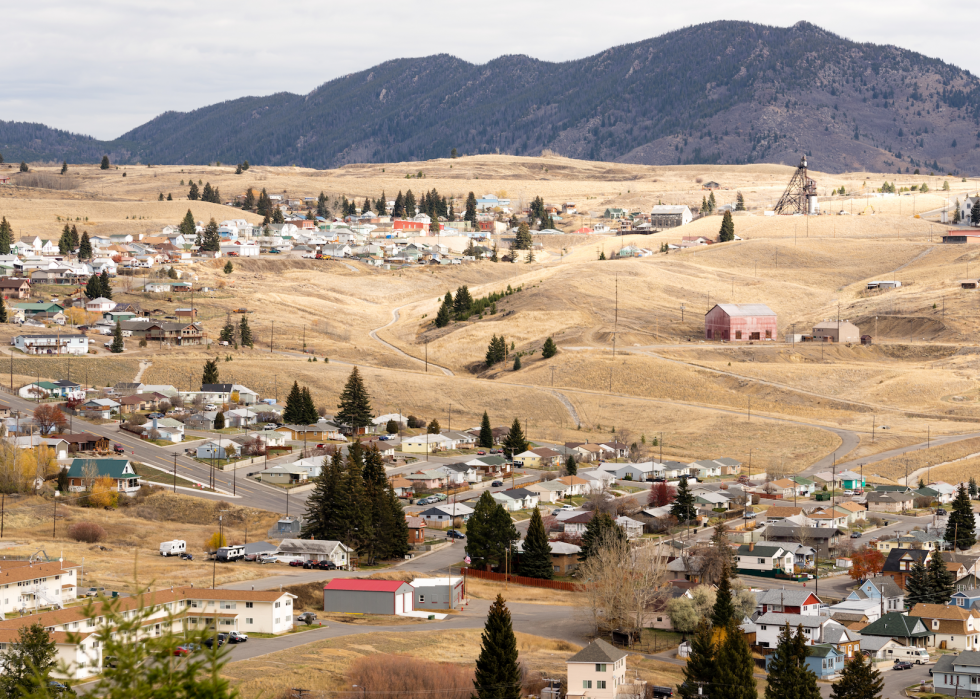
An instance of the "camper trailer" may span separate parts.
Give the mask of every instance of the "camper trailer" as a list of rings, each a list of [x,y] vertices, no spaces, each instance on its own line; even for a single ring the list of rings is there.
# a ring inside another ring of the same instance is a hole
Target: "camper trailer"
[[[179,555],[186,552],[186,542],[182,540],[175,540],[171,541],[168,541],[161,543],[159,549],[161,555],[166,557]]]

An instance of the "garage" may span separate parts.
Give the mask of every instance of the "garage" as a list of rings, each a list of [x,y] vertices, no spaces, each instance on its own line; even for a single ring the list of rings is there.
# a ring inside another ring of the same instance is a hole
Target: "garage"
[[[345,613],[402,615],[414,612],[413,599],[413,588],[407,583],[398,581],[355,579],[334,578],[324,588],[324,611]]]

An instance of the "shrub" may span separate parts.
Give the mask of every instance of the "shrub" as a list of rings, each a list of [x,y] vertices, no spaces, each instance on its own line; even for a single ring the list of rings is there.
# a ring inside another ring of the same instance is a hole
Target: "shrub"
[[[75,541],[85,543],[96,543],[104,540],[107,535],[106,531],[100,526],[94,523],[84,522],[80,522],[71,525],[68,530],[68,537]]]

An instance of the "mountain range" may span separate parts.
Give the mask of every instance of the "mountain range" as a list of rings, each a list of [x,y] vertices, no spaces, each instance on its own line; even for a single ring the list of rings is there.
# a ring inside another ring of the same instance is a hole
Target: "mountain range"
[[[960,174],[980,169],[980,81],[968,71],[896,46],[852,42],[805,22],[784,28],[721,20],[687,28],[571,62],[551,63],[520,55],[501,57],[479,66],[448,55],[393,60],[325,83],[306,95],[286,93],[236,99],[184,113],[169,111],[110,142],[30,123],[0,121],[0,152],[6,160],[96,162],[106,153],[114,163],[201,164],[216,162],[329,168],[357,162],[395,162],[447,157],[455,147],[459,154],[502,153],[533,156],[545,150],[575,158],[645,164],[797,163],[803,152],[811,156],[811,166],[827,172],[933,170]]]

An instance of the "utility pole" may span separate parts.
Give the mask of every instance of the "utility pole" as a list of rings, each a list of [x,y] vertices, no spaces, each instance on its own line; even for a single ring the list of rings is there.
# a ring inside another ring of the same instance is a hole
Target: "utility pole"
[[[426,339],[425,346],[425,372],[427,373],[428,369],[427,352],[427,348],[428,342]]]
[[[177,469],[177,454],[175,451],[173,455],[174,457],[173,483],[173,492],[176,493]]]
[[[56,529],[57,507],[57,499],[54,500],[53,521],[53,525],[52,536],[56,536]]]
[[[876,442],[875,441],[876,423],[876,415],[873,415],[873,420],[872,439],[872,443]]]
[[[614,324],[613,347],[613,357],[616,357],[616,343],[618,327],[618,273],[615,278],[615,305]]]

